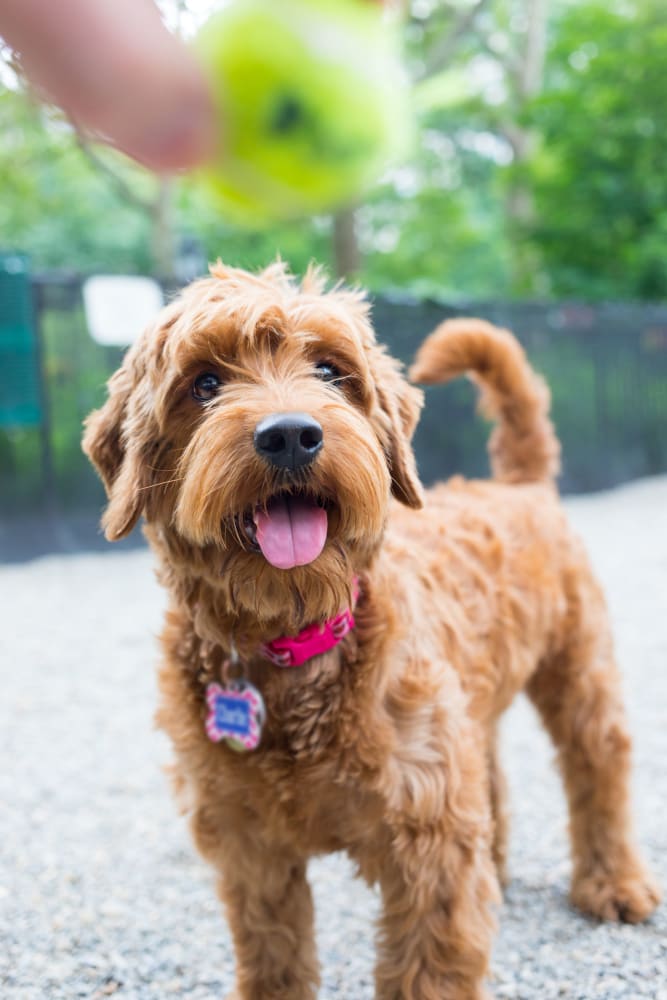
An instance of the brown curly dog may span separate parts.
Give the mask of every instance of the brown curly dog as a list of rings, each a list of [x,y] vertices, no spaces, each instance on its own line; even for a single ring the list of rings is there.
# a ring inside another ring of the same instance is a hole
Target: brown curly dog
[[[238,956],[235,997],[248,1000],[313,1000],[319,981],[306,862],[318,853],[346,850],[367,882],[380,884],[383,903],[377,943],[376,996],[382,1000],[474,1000],[483,996],[507,841],[502,778],[496,754],[496,719],[522,688],[536,705],[556,745],[569,801],[573,858],[572,901],[599,918],[641,921],[655,908],[659,895],[632,842],[628,785],[631,749],[603,596],[579,542],[565,523],[554,484],[560,450],[548,417],[548,393],[513,336],[480,320],[446,321],[423,344],[411,373],[414,381],[439,382],[469,371],[481,385],[486,413],[498,421],[490,443],[494,481],[449,483],[423,493],[410,444],[423,399],[375,339],[362,294],[337,288],[326,293],[316,270],[299,285],[279,262],[256,276],[218,264],[162,312],[109,382],[109,401],[88,419],[84,447],[104,480],[109,500],[103,521],[109,540],[125,536],[142,514],[171,601],[164,632],[159,723],[174,741],[176,785],[189,812],[196,846],[216,869]]]

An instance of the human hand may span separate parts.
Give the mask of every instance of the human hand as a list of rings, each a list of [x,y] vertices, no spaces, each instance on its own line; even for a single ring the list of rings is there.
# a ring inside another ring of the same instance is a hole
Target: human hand
[[[62,107],[75,122],[154,170],[167,171],[191,167],[202,161],[214,144],[214,120],[206,80],[186,46],[166,29],[153,0],[0,0],[0,34],[19,55],[24,71],[45,97]]]
[[[204,161],[215,146],[215,120],[208,85],[196,61],[186,46],[166,29],[153,0],[0,0],[0,35],[18,54],[27,75],[47,99],[62,107],[75,123],[153,170],[163,172],[190,168]],[[371,0],[376,3],[392,0]]]

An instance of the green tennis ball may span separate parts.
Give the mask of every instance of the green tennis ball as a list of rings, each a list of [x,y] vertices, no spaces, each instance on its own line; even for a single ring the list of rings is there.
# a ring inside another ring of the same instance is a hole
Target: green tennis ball
[[[204,25],[195,42],[196,52],[211,82],[220,128],[219,148],[213,161],[201,172],[202,181],[224,211],[236,221],[265,222],[329,211],[361,195],[378,177],[387,164],[406,151],[411,134],[407,84],[401,63],[398,24],[384,16],[381,4],[370,0],[231,0]]]

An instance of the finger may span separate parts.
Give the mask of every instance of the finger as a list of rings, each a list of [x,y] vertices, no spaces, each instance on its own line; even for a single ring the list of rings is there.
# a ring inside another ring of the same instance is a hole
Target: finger
[[[167,31],[152,0],[2,0],[0,7],[0,33],[19,54],[28,77],[75,120],[151,168],[163,171],[189,167],[203,160],[213,145],[213,113],[207,85],[197,64],[182,42]]]

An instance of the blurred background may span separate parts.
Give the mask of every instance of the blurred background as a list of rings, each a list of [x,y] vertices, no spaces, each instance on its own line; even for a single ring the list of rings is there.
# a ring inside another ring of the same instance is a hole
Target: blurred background
[[[7,50],[0,50],[0,559],[101,544],[96,526],[104,494],[80,450],[81,420],[104,398],[104,383],[122,358],[122,346],[99,342],[84,306],[84,283],[95,274],[154,277],[165,297],[206,270],[207,261],[220,257],[235,265],[256,269],[280,253],[298,274],[315,258],[337,276],[361,283],[371,292],[377,335],[407,362],[426,333],[447,316],[472,312],[512,328],[552,387],[555,419],[564,449],[563,491],[581,493],[667,470],[667,103],[665,96],[667,25],[662,0],[411,0],[404,39],[420,135],[412,160],[389,171],[364,201],[336,214],[254,231],[235,229],[187,183],[153,176],[110,149],[88,145],[59,111],[35,101]],[[474,413],[474,392],[464,383],[430,390],[416,442],[420,471],[426,482],[458,472],[486,474],[485,427]],[[159,3],[169,27],[189,38],[215,6],[214,0],[163,0]]]

